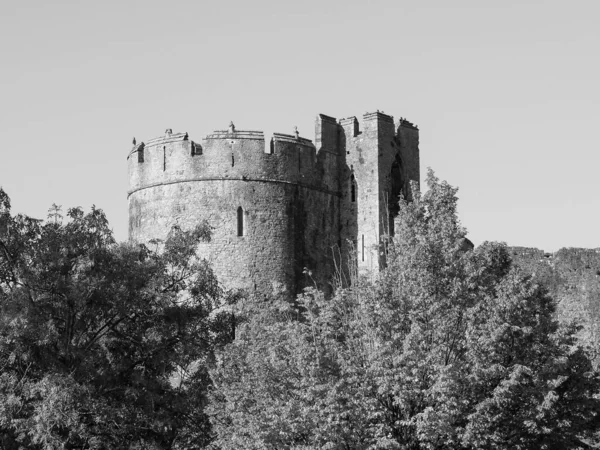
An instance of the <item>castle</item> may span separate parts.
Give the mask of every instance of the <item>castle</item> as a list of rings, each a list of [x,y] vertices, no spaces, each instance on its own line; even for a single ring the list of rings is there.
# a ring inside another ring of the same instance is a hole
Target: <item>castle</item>
[[[404,118],[396,122],[391,116],[378,111],[365,114],[359,122],[355,116],[338,120],[320,113],[316,118],[314,142],[294,134],[275,133],[268,142],[262,132],[237,130],[232,122],[227,130],[212,132],[200,142],[191,141],[187,133],[173,133],[169,128],[163,136],[134,145],[128,156],[129,184],[129,239],[144,243],[154,238],[164,239],[173,225],[189,230],[205,218],[213,229],[211,241],[200,245],[198,253],[210,261],[219,279],[228,288],[271,294],[293,295],[307,285],[315,283],[325,290],[334,275],[354,256],[360,273],[376,273],[385,263],[385,255],[381,248],[381,236],[393,233],[393,217],[398,213],[398,200],[401,195],[410,196],[409,181],[420,181],[418,128]]]

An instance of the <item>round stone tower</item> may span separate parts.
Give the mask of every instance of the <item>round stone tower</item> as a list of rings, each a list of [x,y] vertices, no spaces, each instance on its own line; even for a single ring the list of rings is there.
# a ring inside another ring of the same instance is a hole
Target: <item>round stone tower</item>
[[[337,242],[339,231],[339,194],[336,186],[329,186],[318,167],[315,148],[311,141],[295,135],[275,134],[268,143],[260,131],[239,131],[231,124],[228,130],[213,132],[200,143],[190,140],[187,133],[173,133],[168,129],[164,136],[134,146],[128,157],[130,188],[129,193],[129,238],[143,244],[154,238],[163,239],[174,224],[189,230],[202,220],[207,220],[213,232],[210,243],[200,244],[199,254],[210,261],[219,279],[229,288],[239,288],[264,294],[279,293],[293,296],[305,281],[304,267],[318,268],[321,275],[331,274],[333,261],[327,263],[326,249]]]

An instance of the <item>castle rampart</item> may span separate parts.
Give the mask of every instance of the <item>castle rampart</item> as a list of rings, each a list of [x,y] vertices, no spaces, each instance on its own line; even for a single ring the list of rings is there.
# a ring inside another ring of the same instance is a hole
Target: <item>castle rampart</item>
[[[317,162],[315,147],[309,139],[283,134],[274,134],[272,141],[272,152],[265,152],[265,141],[263,133],[258,131],[237,131],[233,133],[216,132],[207,136],[200,145],[190,141],[185,133],[178,133],[176,138],[158,138],[141,144],[134,148],[129,158],[130,174],[130,193],[159,184],[221,179],[260,180],[275,182],[294,183],[324,191],[332,190],[319,178],[316,168]],[[143,151],[142,159],[131,156]]]
[[[305,268],[312,270],[314,280],[325,289],[335,270],[345,263],[352,252],[356,251],[359,267],[363,272],[375,273],[385,262],[380,256],[381,237],[389,232],[390,216],[395,214],[388,201],[407,191],[408,179],[418,180],[418,130],[409,123],[395,125],[391,116],[377,112],[364,115],[361,129],[355,117],[338,121],[330,116],[318,115],[315,126],[316,144],[298,134],[275,133],[268,142],[262,132],[236,130],[232,123],[228,130],[213,132],[196,144],[186,133],[172,133],[170,129],[162,136],[134,146],[128,157],[130,183],[129,196],[130,220],[130,239],[142,242],[155,238],[163,238],[173,225],[190,229],[205,218],[213,228],[212,241],[200,246],[199,252],[212,262],[215,272],[228,287],[263,292],[281,292],[288,296],[296,292],[309,281],[304,273]]]

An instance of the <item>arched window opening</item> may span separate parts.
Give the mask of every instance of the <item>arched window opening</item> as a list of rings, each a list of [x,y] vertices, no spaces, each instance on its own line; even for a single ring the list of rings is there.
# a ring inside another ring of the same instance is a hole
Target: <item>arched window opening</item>
[[[401,158],[399,154],[397,154],[395,160],[392,165],[390,176],[391,189],[388,208],[389,208],[389,234],[393,236],[394,234],[394,221],[398,214],[400,208],[399,203],[404,194],[405,177]]]
[[[356,183],[355,178],[353,174],[351,174],[350,182],[351,184],[351,202],[356,202]]]
[[[240,236],[244,236],[244,212],[242,207],[240,205],[237,210],[237,235]]]

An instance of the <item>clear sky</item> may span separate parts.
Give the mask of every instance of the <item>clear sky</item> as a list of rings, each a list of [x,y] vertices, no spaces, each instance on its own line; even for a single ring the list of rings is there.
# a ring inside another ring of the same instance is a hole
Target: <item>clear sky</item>
[[[553,251],[561,247],[600,247],[600,144],[600,48],[600,1],[462,0],[305,0],[297,3],[283,0],[158,1],[4,0],[0,17],[0,183],[12,199],[13,210],[44,219],[50,205],[100,207],[106,212],[118,240],[127,238],[127,181],[126,158],[134,135],[138,142],[162,135],[166,128],[188,132],[194,141],[234,120],[237,128],[291,133],[297,125],[301,135],[314,140],[314,118],[318,112],[339,118],[379,110],[409,119],[420,127],[421,170],[432,167],[439,177],[458,187],[460,216],[473,241],[495,240]]]

